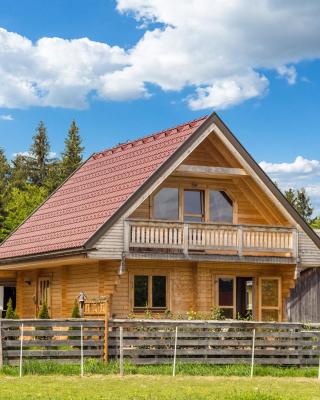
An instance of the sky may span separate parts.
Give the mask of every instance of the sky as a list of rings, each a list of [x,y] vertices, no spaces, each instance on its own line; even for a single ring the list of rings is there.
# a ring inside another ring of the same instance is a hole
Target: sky
[[[318,214],[320,214],[320,73],[320,2],[316,0],[229,0],[67,0],[0,0],[0,145],[11,159],[17,153],[28,151],[35,129],[41,119],[46,124],[53,153],[60,154],[63,149],[64,139],[72,119],[77,121],[84,144],[86,157],[92,153],[112,146],[216,111],[242,143],[270,176],[284,189],[291,187],[306,187]]]

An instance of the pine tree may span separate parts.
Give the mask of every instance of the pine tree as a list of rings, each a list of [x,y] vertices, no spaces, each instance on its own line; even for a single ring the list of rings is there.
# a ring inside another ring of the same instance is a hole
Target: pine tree
[[[30,180],[30,176],[32,168],[34,163],[32,162],[30,157],[25,156],[21,154],[18,154],[12,161],[12,165],[10,182],[10,186],[16,188],[23,190],[24,190],[25,186]]]
[[[311,217],[313,213],[314,210],[312,206],[311,201],[304,188],[294,190],[294,189],[291,188],[286,191],[285,192],[285,196],[290,203],[294,206],[297,211],[308,223],[312,223],[312,219]]]
[[[11,169],[4,152],[4,150],[0,148],[0,242],[5,238],[7,234],[5,228],[5,222],[6,216],[5,207],[7,200],[9,192],[9,188],[8,181],[9,183]]]
[[[38,319],[50,319],[49,310],[47,305],[45,301],[42,305],[38,315]]]
[[[41,120],[33,138],[33,143],[30,149],[31,156],[31,160],[33,167],[31,173],[31,182],[41,187],[45,182],[47,176],[49,160],[50,146],[46,130],[44,123]]]
[[[294,189],[290,188],[284,193],[287,200],[294,206],[295,206],[296,197],[296,193]]]
[[[296,209],[305,220],[310,223],[311,221],[311,217],[313,213],[314,210],[311,204],[310,198],[307,194],[304,187],[303,189],[297,190],[296,201]]]
[[[12,300],[10,297],[9,300],[7,304],[7,308],[6,312],[5,319],[17,319],[19,318],[16,312],[17,311],[13,309],[13,305]]]
[[[83,158],[82,154],[85,148],[81,146],[82,140],[79,134],[79,129],[74,119],[69,129],[67,137],[65,140],[65,149],[62,155],[62,159],[63,177],[66,178],[72,173],[79,167],[81,163]]]

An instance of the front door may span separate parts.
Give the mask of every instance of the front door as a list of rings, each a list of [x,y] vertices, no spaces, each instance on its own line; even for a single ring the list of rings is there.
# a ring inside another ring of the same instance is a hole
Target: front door
[[[259,277],[259,320],[264,321],[281,321],[281,278],[277,277]]]

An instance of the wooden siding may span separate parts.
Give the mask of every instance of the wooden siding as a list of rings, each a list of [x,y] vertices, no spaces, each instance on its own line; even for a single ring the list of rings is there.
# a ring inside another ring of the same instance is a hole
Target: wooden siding
[[[297,279],[295,287],[291,291],[287,303],[287,310],[288,320],[294,322],[303,322],[307,323],[311,322],[320,323],[320,268],[313,268],[304,272],[303,272],[299,278]]]
[[[300,263],[301,269],[307,268],[310,267],[320,267],[320,251],[316,245],[314,243],[304,231],[300,230],[299,233],[299,249]]]
[[[90,258],[105,259],[120,259],[123,251],[124,245],[124,218],[120,218],[110,229],[106,234],[101,237],[95,245],[95,250],[88,253]]]

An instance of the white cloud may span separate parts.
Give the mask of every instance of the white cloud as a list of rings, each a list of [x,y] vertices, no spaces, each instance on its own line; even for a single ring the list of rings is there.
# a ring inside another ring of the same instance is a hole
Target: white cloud
[[[267,173],[284,177],[292,174],[297,175],[303,176],[308,175],[320,175],[320,160],[309,160],[301,156],[297,156],[295,160],[291,163],[269,163],[265,161],[260,162],[260,167],[266,171]]]
[[[288,67],[289,66],[282,66],[277,68],[277,71],[280,76],[286,79],[289,85],[292,85],[296,83],[297,75],[296,68],[292,66]]]
[[[299,189],[298,188],[304,187],[311,199],[316,215],[320,214],[320,160],[311,160],[307,159],[302,156],[298,156],[292,163],[270,163],[265,161],[259,162],[261,167],[273,180],[277,182],[282,191],[291,188]]]
[[[12,153],[13,157],[21,156],[28,157],[32,157],[32,155],[30,151],[21,151],[23,152]],[[50,151],[52,152],[49,152],[48,158],[51,159],[56,158],[58,153]]]
[[[180,0],[117,0],[117,10],[123,14],[131,14],[137,19],[137,27],[143,26],[145,30],[143,37],[129,50],[93,41],[87,38],[68,40],[61,38],[42,38],[34,43],[19,34],[0,29],[0,107],[55,106],[76,108],[87,107],[90,94],[109,100],[127,100],[151,95],[148,84],[155,85],[165,91],[179,91],[187,86],[194,92],[186,99],[191,109],[213,108],[217,109],[226,108],[249,99],[265,95],[269,85],[265,71],[274,70],[290,84],[297,82],[296,66],[301,60],[320,59],[320,2],[311,0],[303,2],[296,0],[256,0],[253,5],[252,0],[189,0],[184,2]],[[157,22],[156,28],[151,22]]]
[[[13,121],[14,119],[12,115],[10,114],[2,114],[4,115],[0,115],[0,120],[9,121]]]

